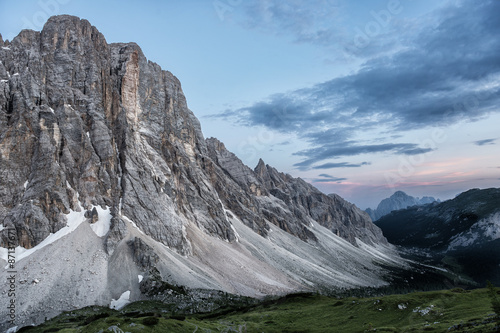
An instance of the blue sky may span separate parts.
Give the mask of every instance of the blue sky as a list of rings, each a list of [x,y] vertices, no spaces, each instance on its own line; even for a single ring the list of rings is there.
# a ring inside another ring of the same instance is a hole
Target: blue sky
[[[205,137],[216,136],[253,169],[260,158],[279,170],[304,179],[327,193],[337,193],[363,208],[372,207],[398,189],[415,196],[432,195],[446,200],[468,188],[500,187],[500,107],[500,26],[498,1],[475,1],[379,0],[367,1],[321,0],[301,1],[297,0],[111,1],[44,0],[0,1],[0,32],[4,39],[13,39],[24,27],[40,31],[49,15],[70,14],[87,19],[101,31],[109,42],[137,42],[148,58],[180,78],[190,107],[200,120]]]

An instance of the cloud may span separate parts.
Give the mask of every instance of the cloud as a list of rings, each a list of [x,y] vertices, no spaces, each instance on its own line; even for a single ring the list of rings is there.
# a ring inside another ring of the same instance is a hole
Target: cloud
[[[497,15],[500,11],[500,1],[491,0],[482,2],[468,1],[455,2],[444,10],[434,13],[429,25],[422,24],[411,40],[401,40],[405,47],[394,53],[369,59],[354,73],[298,90],[274,95],[265,100],[237,110],[229,110],[217,117],[231,119],[250,126],[263,126],[280,132],[293,133],[308,142],[311,148],[294,153],[305,158],[294,166],[305,170],[324,160],[370,153],[386,153],[414,155],[431,151],[411,142],[393,143],[392,139],[378,144],[359,140],[364,133],[384,127],[391,135],[397,136],[409,130],[451,125],[461,121],[475,121],[495,112],[499,112],[500,97],[500,22]],[[262,1],[271,7],[271,18],[279,17],[284,23],[287,15],[292,17],[291,29],[310,26],[312,19],[306,11],[303,22],[296,22],[300,15],[300,11],[291,13],[286,5],[277,5],[277,1]]]
[[[372,164],[369,162],[364,162],[355,164],[353,163],[343,162],[335,163],[329,162],[331,163],[327,163],[320,165],[318,165],[311,168],[314,169],[323,169],[342,168],[352,168],[359,167]],[[325,174],[320,175],[321,176]]]
[[[316,178],[311,181],[314,183],[330,183],[334,182],[339,183],[345,180],[347,180],[347,178],[336,177],[328,174],[320,174],[319,177],[324,177],[322,178]]]
[[[358,2],[352,2],[345,0],[312,0],[305,2],[301,0],[282,1],[278,0],[255,0],[246,2],[244,15],[241,24],[248,29],[258,30],[264,33],[280,36],[287,36],[294,42],[300,44],[309,44],[324,50],[327,57],[331,60],[351,61],[355,58],[363,58],[385,53],[389,50],[397,48],[400,43],[394,34],[403,31],[410,36],[416,28],[408,25],[412,22],[404,23],[398,17],[404,7],[400,5],[389,9],[388,3],[371,3],[359,6]],[[359,22],[359,13],[370,15]],[[375,35],[372,31],[367,32],[375,24],[376,31]]]
[[[328,45],[337,40],[343,36],[343,31],[342,27],[343,17],[342,5],[340,1],[332,0],[311,0],[305,3],[301,0],[290,0],[286,1],[272,0],[256,0],[247,2],[245,7],[246,11],[243,24],[247,28],[260,30],[268,34],[282,35],[286,34],[291,36],[295,42],[302,43],[308,43],[320,45]]]
[[[474,144],[478,146],[489,145],[493,145],[497,144],[494,142],[498,139],[486,139],[482,140],[479,140],[474,142]]]
[[[335,177],[334,176],[327,174],[320,174],[319,176],[321,177],[333,179],[337,177]]]
[[[294,155],[307,157],[306,159],[293,165],[305,171],[315,163],[323,160],[348,156],[354,156],[362,154],[389,152],[396,154],[410,155],[423,154],[433,150],[430,148],[420,148],[415,144],[404,143],[398,144],[390,143],[374,145],[358,145],[354,144],[350,145],[345,143],[343,145],[333,144],[304,150],[294,153]],[[321,166],[314,166],[313,169],[317,169]],[[333,162],[332,165],[336,165]]]

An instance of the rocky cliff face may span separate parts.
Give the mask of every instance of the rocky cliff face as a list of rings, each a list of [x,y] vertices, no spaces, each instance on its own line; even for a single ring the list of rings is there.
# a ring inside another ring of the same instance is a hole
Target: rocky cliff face
[[[58,16],[50,18],[41,32],[24,30],[11,42],[0,41],[0,215],[1,246],[18,245],[20,265],[30,258],[51,258],[47,247],[63,247],[78,234],[82,241],[101,245],[90,249],[86,255],[96,255],[104,261],[95,275],[106,277],[95,282],[103,285],[98,296],[84,299],[83,303],[105,303],[121,289],[128,288],[136,299],[142,297],[138,287],[129,286],[135,273],[144,273],[152,266],[173,283],[224,290],[249,295],[307,289],[315,285],[346,286],[383,284],[380,270],[369,265],[381,258],[371,254],[367,247],[384,251],[397,259],[378,228],[372,224],[367,214],[337,196],[326,196],[304,181],[281,173],[261,161],[254,171],[248,168],[217,139],[203,139],[199,122],[188,108],[179,80],[147,59],[136,44],[108,44],[102,34],[87,21],[71,16]],[[257,273],[252,280],[233,265],[253,267]],[[67,255],[84,255],[76,250],[70,248]],[[276,244],[257,246],[274,238]],[[75,283],[75,277],[68,276],[66,283]],[[292,256],[302,263],[292,266]],[[36,304],[38,297],[33,297],[29,305]],[[353,265],[360,269],[357,275],[352,270]],[[339,280],[339,274],[353,276]],[[321,248],[316,257],[310,253]],[[72,263],[76,273],[79,263]],[[186,280],[188,270],[192,276]]]

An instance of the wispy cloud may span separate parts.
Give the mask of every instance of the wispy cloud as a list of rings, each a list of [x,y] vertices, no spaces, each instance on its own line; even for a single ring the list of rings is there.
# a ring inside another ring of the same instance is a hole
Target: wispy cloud
[[[333,182],[337,183],[341,183],[343,181],[347,180],[347,178],[340,177],[336,177],[328,174],[320,174],[319,177],[324,177],[322,178],[316,178],[311,181],[314,183],[333,183]]]
[[[325,50],[329,59],[351,61],[355,58],[364,58],[386,53],[391,50],[400,46],[400,41],[394,37],[395,33],[403,31],[408,35],[412,35],[415,29],[410,22],[403,22],[397,19],[405,7],[400,3],[387,9],[389,2],[372,2],[366,6],[361,5],[357,2],[351,2],[347,0],[312,0],[305,2],[301,0],[256,0],[246,2],[245,9],[246,13],[242,23],[244,27],[261,31],[265,33],[289,37],[294,43],[310,44]],[[352,21],[358,19],[351,14],[360,11],[372,14],[357,26],[353,27]],[[376,33],[367,30],[373,29],[373,24],[375,24]]]
[[[354,143],[347,143],[345,142],[341,145],[335,143],[322,145],[324,146],[304,150],[294,153],[294,155],[307,157],[306,159],[293,165],[301,169],[307,169],[317,162],[332,158],[337,158],[347,156],[354,156],[362,154],[389,152],[397,154],[409,155],[413,155],[425,153],[432,151],[430,148],[420,148],[415,144],[409,144],[405,143],[401,144],[396,144],[390,143],[374,145],[358,145]],[[367,165],[368,164],[353,165],[355,164],[348,164],[346,165],[357,166]],[[335,166],[335,163],[327,163],[322,165],[324,166],[330,164]],[[321,166],[314,166],[313,168],[317,169]]]
[[[437,126],[446,126],[462,121],[474,121],[499,110],[500,98],[500,23],[497,16],[500,11],[500,1],[491,0],[482,2],[462,1],[434,14],[432,24],[422,26],[413,39],[404,41],[405,47],[396,53],[367,60],[357,72],[305,88],[271,96],[267,99],[237,110],[229,110],[217,116],[253,126],[263,126],[277,131],[295,134],[309,143],[311,148],[296,152],[295,155],[304,157],[303,161],[294,165],[299,169],[320,168],[316,163],[342,157],[385,152],[395,154],[415,155],[429,152],[430,148],[423,148],[412,142],[367,142],[358,139],[364,132],[384,126],[394,136],[409,130]],[[267,4],[270,17],[292,15],[290,6],[272,1],[260,1]],[[286,28],[304,32],[310,29],[314,15],[306,12],[302,23],[294,21],[294,26]],[[493,141],[481,140],[475,144],[491,144]],[[299,11],[292,14],[300,17]]]
[[[479,140],[474,142],[475,145],[480,146],[488,145],[492,145],[497,144],[494,142],[498,139],[486,139],[482,140]]]
[[[343,162],[335,163],[329,162],[331,163],[327,163],[315,166],[311,169],[318,169],[316,170],[323,169],[344,168],[355,168],[371,164],[370,162],[354,163]]]

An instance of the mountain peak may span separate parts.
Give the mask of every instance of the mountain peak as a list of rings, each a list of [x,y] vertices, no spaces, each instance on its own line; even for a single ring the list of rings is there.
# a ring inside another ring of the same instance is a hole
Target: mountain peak
[[[421,199],[409,195],[402,191],[397,191],[388,198],[382,200],[379,204],[375,210],[371,209],[367,209],[366,211],[370,216],[373,221],[377,221],[377,220],[395,210],[403,209],[412,206],[418,205],[422,205],[436,201],[436,198],[426,196]]]
[[[397,198],[398,197],[409,197],[405,192],[401,191],[396,191],[391,197]]]
[[[51,290],[53,281],[59,280],[58,294],[33,293],[30,284],[19,285],[15,294],[25,302],[18,307],[19,323],[39,322],[73,306],[106,305],[128,290],[132,301],[149,297],[137,280],[139,274],[147,281],[151,274],[171,285],[183,285],[188,288],[214,289],[256,297],[325,287],[336,288],[385,285],[386,272],[374,263],[382,259],[377,253],[383,252],[389,266],[401,259],[366,214],[339,197],[329,197],[304,181],[282,173],[261,161],[253,171],[215,138],[204,139],[199,121],[188,107],[178,79],[145,57],[135,43],[109,43],[89,22],[73,16],[63,15],[50,18],[41,33],[24,30],[5,48],[0,48],[0,175],[0,247],[15,245],[27,249],[15,262],[25,279],[39,279],[39,290]],[[82,279],[96,292],[75,294],[75,285],[83,285]],[[47,275],[44,267],[47,262],[57,263],[57,268]],[[69,296],[62,303],[58,297],[61,293]],[[0,315],[6,317],[6,309],[0,309]],[[44,309],[33,314],[32,308]]]

